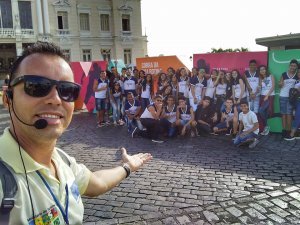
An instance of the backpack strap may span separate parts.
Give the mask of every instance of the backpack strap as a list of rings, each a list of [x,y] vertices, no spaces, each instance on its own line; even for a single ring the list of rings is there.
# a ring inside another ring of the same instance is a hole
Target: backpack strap
[[[1,201],[0,216],[0,225],[8,224],[9,222],[9,218],[10,212],[14,206],[15,200],[15,196],[17,192],[18,188],[14,175],[12,173],[7,167],[4,163],[4,162],[0,160],[0,177],[2,185],[3,197]]]

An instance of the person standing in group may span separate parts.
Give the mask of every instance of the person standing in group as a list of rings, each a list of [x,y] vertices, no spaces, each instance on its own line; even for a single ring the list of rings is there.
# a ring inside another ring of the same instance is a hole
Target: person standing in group
[[[187,72],[185,68],[180,68],[178,72],[178,97],[183,96],[185,97],[188,104],[189,104],[189,92],[190,80],[188,76],[187,77]]]
[[[244,81],[241,76],[238,70],[237,71],[236,69],[231,72],[232,76],[232,91],[234,103],[237,107],[239,113],[240,111],[240,102],[243,101],[247,101],[245,89],[245,85]]]
[[[267,123],[268,118],[273,115],[273,107],[275,91],[275,79],[273,75],[269,73],[266,66],[262,65],[258,67],[259,77],[260,75],[261,91],[260,104],[258,112],[260,116],[262,125],[263,125],[263,130],[260,135],[268,135],[270,130],[270,128]]]
[[[108,101],[109,103],[109,82],[106,78],[106,73],[105,71],[101,71],[98,79],[94,80],[93,89],[95,93],[95,101],[97,113],[98,121],[98,127],[102,127],[105,126],[104,116],[107,109]]]
[[[298,61],[296,59],[292,59],[289,64],[289,67],[287,72],[282,73],[282,75],[279,82],[280,91],[279,98],[280,107],[280,111],[282,118],[282,136],[283,138],[287,137],[291,130],[292,116],[293,110],[292,106],[289,101],[289,92],[291,88],[294,88],[297,78]]]
[[[218,122],[221,118],[221,108],[224,103],[226,99],[226,93],[227,85],[225,77],[225,72],[224,70],[220,70],[219,72],[218,70],[218,75],[216,81],[214,82],[215,90],[215,99],[216,97],[215,111],[217,112],[218,118]]]
[[[234,145],[238,146],[242,145],[246,143],[249,143],[249,148],[255,148],[256,146],[259,142],[257,138],[258,137],[259,129],[259,125],[257,117],[255,113],[249,109],[249,104],[247,101],[243,100],[240,103],[241,111],[238,118],[240,122],[239,127],[239,133],[235,138],[233,141]]]
[[[172,75],[170,80],[170,84],[172,88],[172,95],[173,95],[175,99],[175,103],[179,102],[178,101],[178,89],[179,91],[178,86],[178,80],[175,74],[173,75]]]
[[[192,77],[190,83],[191,88],[190,89],[189,98],[189,102],[195,112],[196,111],[198,106],[202,101],[206,91],[207,85],[207,81],[204,76],[205,76],[205,71],[204,69],[200,69],[197,76]]]
[[[248,92],[246,92],[248,97],[248,101],[250,105],[250,110],[256,113],[257,115],[260,101],[260,94],[261,90],[259,74],[257,72],[257,64],[256,60],[253,59],[249,61],[249,70],[245,71],[245,78],[246,76],[245,82]]]
[[[114,83],[111,89],[110,90],[110,102],[113,109],[113,123],[115,126],[118,125],[124,125],[122,121],[120,121],[120,115],[122,92],[119,82],[114,82]]]
[[[159,73],[159,76],[157,85],[158,89],[157,92],[159,92],[163,90],[166,86],[168,86],[170,81],[167,76],[164,72],[160,72],[162,73]]]
[[[151,74],[147,74],[141,83],[141,102],[142,112],[144,111],[146,107],[150,104],[150,100],[152,99],[153,91],[153,83],[152,76]]]
[[[295,99],[293,99],[295,108],[295,115],[294,119],[292,123],[292,128],[290,133],[284,139],[288,141],[291,141],[296,139],[300,139],[299,135],[297,136],[295,135],[298,128],[299,130],[300,126],[300,70],[298,66],[297,77],[297,79],[296,83],[294,87],[297,91],[295,95]]]
[[[214,68],[211,72],[211,74],[206,74],[207,85],[206,89],[205,96],[207,96],[211,98],[211,106],[214,105],[214,101],[215,87],[215,82],[217,77],[218,71],[215,69]]]

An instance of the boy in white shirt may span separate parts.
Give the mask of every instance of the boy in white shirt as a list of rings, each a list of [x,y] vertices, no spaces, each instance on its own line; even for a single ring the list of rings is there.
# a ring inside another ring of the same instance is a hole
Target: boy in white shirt
[[[254,148],[258,143],[259,142],[257,138],[258,137],[259,129],[259,125],[258,120],[256,115],[253,111],[249,110],[249,105],[247,101],[243,101],[240,103],[241,111],[242,111],[239,115],[239,122],[240,120],[239,128],[239,132],[238,136],[234,139],[234,145],[239,146],[246,143],[250,143],[248,148]]]

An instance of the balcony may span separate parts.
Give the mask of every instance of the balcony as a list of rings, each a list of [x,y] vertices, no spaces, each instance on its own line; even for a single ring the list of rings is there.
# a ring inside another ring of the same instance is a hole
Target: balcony
[[[24,38],[25,35],[25,37],[29,36],[33,36],[34,34],[34,30],[32,29],[21,29],[21,33]]]
[[[70,30],[68,29],[58,29],[57,31],[57,35],[60,36],[65,36],[70,35]]]
[[[0,28],[0,36],[6,38],[11,38],[15,37],[15,30],[12,28]]]
[[[123,43],[124,42],[132,42],[132,32],[130,31],[120,31],[120,37]]]

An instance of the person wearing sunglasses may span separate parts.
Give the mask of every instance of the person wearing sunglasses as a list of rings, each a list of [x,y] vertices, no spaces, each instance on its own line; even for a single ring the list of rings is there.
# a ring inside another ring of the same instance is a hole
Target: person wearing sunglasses
[[[12,66],[10,79],[7,91],[3,95],[4,106],[9,110],[11,120],[9,127],[5,129],[0,139],[0,156],[1,164],[6,166],[13,174],[18,189],[14,199],[7,199],[3,185],[2,173],[0,173],[1,182],[0,189],[0,202],[5,203],[6,215],[0,213],[0,224],[38,224],[41,219],[46,218],[48,224],[82,224],[84,210],[81,195],[90,196],[97,196],[110,190],[117,185],[132,172],[136,171],[146,162],[152,158],[151,154],[146,153],[129,156],[125,149],[121,148],[123,165],[110,169],[92,172],[84,165],[77,163],[75,159],[56,147],[57,140],[64,132],[71,122],[74,106],[74,102],[80,95],[80,85],[75,83],[72,71],[61,50],[52,43],[38,42],[26,48],[22,54]]]

